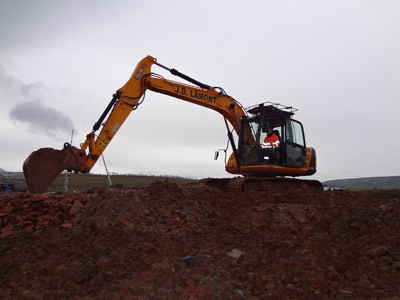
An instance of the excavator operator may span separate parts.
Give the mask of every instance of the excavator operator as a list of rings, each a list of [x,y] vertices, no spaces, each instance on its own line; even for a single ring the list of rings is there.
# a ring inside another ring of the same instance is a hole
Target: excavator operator
[[[266,136],[262,145],[260,146],[263,148],[278,148],[280,145],[280,141],[278,136],[273,132],[272,128],[269,127],[267,132],[267,136]]]
[[[273,130],[271,126],[268,123],[263,126],[263,131],[267,133],[267,135],[264,140],[262,144],[260,145],[262,149],[262,155],[265,160],[271,162],[269,163],[277,162],[279,159],[279,153],[278,149],[280,145],[280,140],[276,133]]]

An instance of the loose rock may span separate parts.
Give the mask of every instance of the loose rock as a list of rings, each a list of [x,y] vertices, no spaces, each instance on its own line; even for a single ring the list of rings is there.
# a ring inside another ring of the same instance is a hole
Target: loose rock
[[[165,181],[160,181],[147,188],[132,189],[117,187],[93,189],[88,193],[34,195],[30,193],[0,193],[0,294],[2,299],[171,299],[184,300],[207,299],[291,299],[400,299],[400,241],[398,237],[400,230],[400,192],[390,197],[379,197],[379,192],[355,193],[343,191],[327,192],[307,190],[229,193],[197,183],[179,186]]]

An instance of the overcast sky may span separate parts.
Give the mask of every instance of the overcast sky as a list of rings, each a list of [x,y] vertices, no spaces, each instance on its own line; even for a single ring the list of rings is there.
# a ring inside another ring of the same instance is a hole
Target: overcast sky
[[[317,150],[318,172],[312,177],[321,180],[361,177],[400,175],[400,146],[398,114],[400,110],[400,0],[278,0],[242,1],[230,0],[108,1],[0,0],[0,125],[1,131],[0,168],[10,171],[21,171],[23,162],[31,152],[42,147],[62,148],[63,143],[70,140],[74,128],[73,145],[78,146],[83,141],[117,89],[124,85],[139,60],[148,55],[156,57],[160,63],[180,71],[209,85],[222,87],[245,107],[267,101],[279,102],[299,109],[295,117],[305,126],[307,144]],[[111,172],[179,175],[198,178],[227,176],[223,159],[213,161],[214,151],[227,145],[226,131],[222,116],[212,110],[148,91],[145,101],[127,120],[104,154],[108,168]],[[91,172],[104,173],[103,161],[99,160]],[[153,71],[173,80],[177,78],[154,66]]]

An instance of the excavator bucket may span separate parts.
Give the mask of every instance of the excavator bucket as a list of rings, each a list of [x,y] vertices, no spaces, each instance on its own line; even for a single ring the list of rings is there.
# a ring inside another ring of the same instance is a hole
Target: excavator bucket
[[[46,191],[48,187],[63,170],[88,173],[89,169],[86,163],[86,156],[85,151],[81,150],[65,142],[63,150],[56,150],[52,148],[42,148],[32,153],[25,161],[23,165],[23,170],[28,189],[33,193],[42,193]]]

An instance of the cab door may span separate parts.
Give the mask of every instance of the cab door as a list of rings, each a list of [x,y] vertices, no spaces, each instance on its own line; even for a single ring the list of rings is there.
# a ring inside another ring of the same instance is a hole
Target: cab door
[[[295,120],[291,119],[287,119],[286,121],[284,143],[285,150],[286,156],[286,166],[291,167],[304,167],[306,159],[306,147],[304,135],[303,127],[301,123]]]

